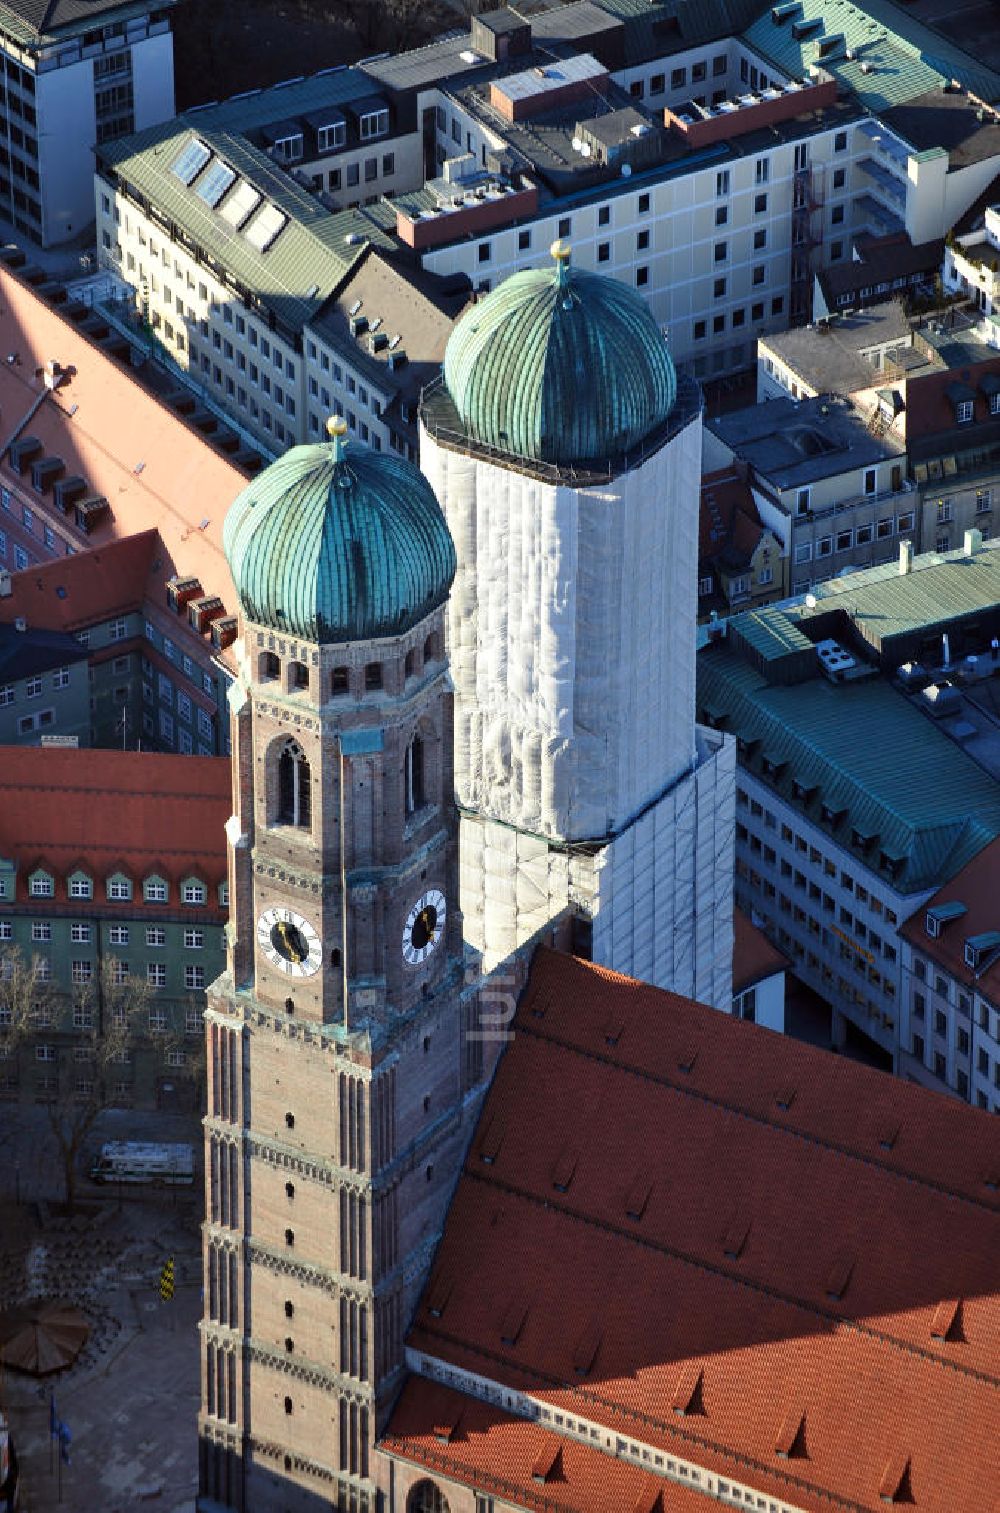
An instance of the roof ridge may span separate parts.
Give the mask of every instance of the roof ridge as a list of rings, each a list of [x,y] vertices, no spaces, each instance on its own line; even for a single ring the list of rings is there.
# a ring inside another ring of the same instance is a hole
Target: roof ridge
[[[837,1143],[824,1136],[807,1132],[795,1126],[772,1120],[761,1114],[695,1087],[689,1087],[660,1073],[626,1063],[618,1058],[582,1047],[555,1034],[522,1022],[518,1026],[518,1032],[548,1042],[572,1053],[616,1067],[628,1074],[666,1087],[685,1096],[694,1098],[772,1129],[881,1170],[893,1176],[983,1209],[994,1216],[1000,1211],[1000,1206],[916,1172],[904,1169]]]

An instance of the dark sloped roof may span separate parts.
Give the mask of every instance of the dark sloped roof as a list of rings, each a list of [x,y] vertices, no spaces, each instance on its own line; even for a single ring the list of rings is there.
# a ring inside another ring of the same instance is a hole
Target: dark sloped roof
[[[88,653],[74,637],[58,631],[30,627],[20,632],[12,624],[0,624],[0,681],[7,682],[16,681],[85,659]]]

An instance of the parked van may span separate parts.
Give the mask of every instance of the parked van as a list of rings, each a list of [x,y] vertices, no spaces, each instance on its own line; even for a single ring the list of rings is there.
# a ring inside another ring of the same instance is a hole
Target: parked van
[[[91,1179],[98,1183],[109,1182],[150,1183],[157,1185],[191,1185],[194,1179],[193,1147],[188,1144],[163,1144],[132,1142],[108,1142],[103,1145],[90,1170]]]

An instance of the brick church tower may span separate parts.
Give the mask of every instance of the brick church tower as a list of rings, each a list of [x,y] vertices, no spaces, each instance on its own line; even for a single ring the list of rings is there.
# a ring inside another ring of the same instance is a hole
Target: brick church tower
[[[465,967],[457,891],[457,821],[452,799],[452,691],[445,654],[444,607],[455,571],[454,547],[432,491],[415,467],[363,448],[348,454],[341,424],[333,422],[331,444],[295,447],[245,488],[226,517],[225,546],[243,611],[238,677],[231,690],[234,808],[228,824],[231,910],[227,971],[209,990],[202,1370],[200,1509],[266,1513],[372,1508],[371,1449],[401,1380],[404,1330],[426,1274],[482,1095],[481,1054],[473,1033],[477,987]]]

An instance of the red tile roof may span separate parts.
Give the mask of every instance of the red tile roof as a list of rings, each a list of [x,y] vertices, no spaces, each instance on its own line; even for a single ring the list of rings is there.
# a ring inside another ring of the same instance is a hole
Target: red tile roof
[[[660,1480],[645,1469],[612,1458],[580,1442],[554,1435],[549,1429],[437,1384],[411,1378],[394,1410],[391,1425],[380,1446],[386,1453],[426,1470],[432,1478],[446,1479],[484,1490],[520,1508],[545,1510],[551,1513],[701,1513],[708,1507],[703,1494]],[[441,1434],[442,1423],[450,1428],[447,1437]],[[548,1476],[537,1473],[549,1464]]]
[[[146,595],[152,588],[162,599],[164,578],[162,568],[151,576],[159,542],[157,531],[148,529],[136,535],[12,574],[9,580],[10,594],[0,597],[0,622],[9,623],[24,616],[30,627],[74,631],[141,608]]]
[[[747,478],[731,467],[702,476],[699,522],[699,562],[705,564],[718,562],[730,568],[744,567],[749,564],[765,530],[763,525]]]
[[[1000,1005],[1000,957],[978,974],[964,962],[965,941],[971,937],[1000,929],[1000,837],[983,848],[959,873],[943,886],[901,928],[900,932],[920,954],[939,964],[951,976],[970,987],[974,986],[995,1004]],[[933,938],[926,933],[925,922],[928,911],[954,903],[962,903],[966,913],[941,921],[939,937]]]
[[[750,919],[742,910],[736,907],[734,913],[733,995],[772,975],[786,970],[788,966],[787,958]]]
[[[11,433],[45,389],[39,373],[51,359],[70,372],[69,380],[43,401],[22,434],[38,437],[46,452],[63,458],[66,476],[80,474],[94,494],[106,496],[112,512],[97,523],[88,540],[96,546],[155,527],[164,545],[163,580],[175,574],[199,578],[205,594],[220,595],[229,614],[237,613],[235,594],[221,542],[223,518],[231,502],[246,483],[246,475],[137,381],[125,365],[118,364],[7,269],[0,268],[0,354],[17,354],[17,362],[0,362],[0,400],[5,436]],[[9,461],[3,461],[0,472],[7,473]]]
[[[106,901],[101,881],[121,869],[137,882],[156,872],[174,884],[191,875],[208,884],[207,912],[219,913],[215,889],[226,877],[227,858],[224,825],[231,811],[231,765],[227,758],[88,749],[4,747],[0,769],[0,856],[18,861],[16,902],[28,903],[28,873],[41,865],[55,876],[55,900],[29,900],[33,904],[70,903],[65,879],[79,866],[95,878],[95,898],[88,907],[121,913],[121,904]],[[175,892],[170,901],[173,907],[181,902]],[[163,913],[163,906],[152,905],[150,911]]]
[[[1000,1369],[1000,1122],[936,1094],[558,953],[540,950],[470,1151],[431,1277],[410,1335],[411,1350],[481,1374],[806,1508],[879,1509],[887,1471],[907,1461],[906,1483],[917,1508],[943,1513],[979,1509],[1000,1475],[1000,1451],[995,1433]],[[940,1304],[961,1298],[961,1322],[941,1337]]]

